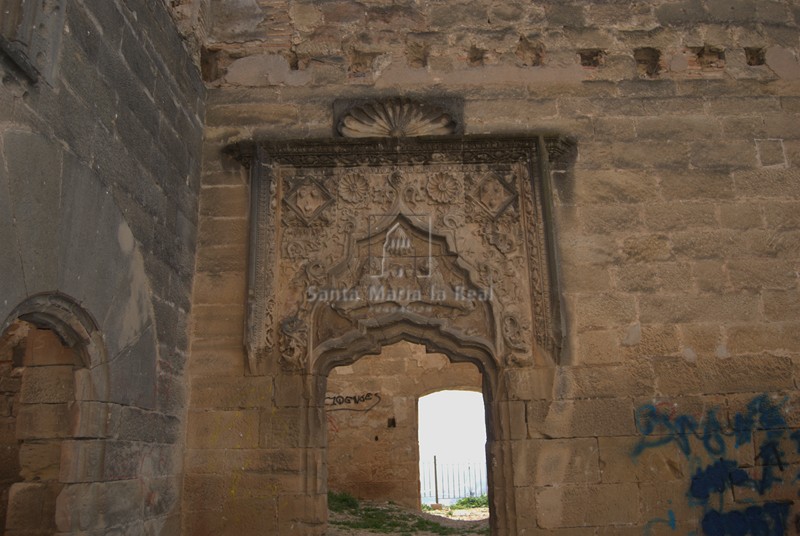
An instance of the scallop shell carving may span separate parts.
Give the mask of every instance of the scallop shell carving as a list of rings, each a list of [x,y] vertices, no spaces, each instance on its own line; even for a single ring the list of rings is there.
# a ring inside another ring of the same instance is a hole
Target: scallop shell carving
[[[441,109],[437,107],[401,98],[396,98],[383,101],[374,101],[356,107],[349,111],[340,121],[338,129],[342,136],[350,138],[377,137],[406,137],[447,135],[455,133],[455,123],[451,117]]]

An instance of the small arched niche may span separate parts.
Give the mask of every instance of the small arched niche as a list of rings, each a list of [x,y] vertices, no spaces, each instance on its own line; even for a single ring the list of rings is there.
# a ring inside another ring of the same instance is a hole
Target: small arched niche
[[[56,532],[56,500],[64,485],[60,478],[61,470],[62,442],[72,436],[72,416],[75,411],[75,372],[83,366],[80,354],[65,344],[54,330],[39,327],[23,320],[16,320],[6,330],[0,339],[0,396],[4,402],[0,409],[0,449],[3,461],[0,477],[0,515],[7,534],[44,535]]]

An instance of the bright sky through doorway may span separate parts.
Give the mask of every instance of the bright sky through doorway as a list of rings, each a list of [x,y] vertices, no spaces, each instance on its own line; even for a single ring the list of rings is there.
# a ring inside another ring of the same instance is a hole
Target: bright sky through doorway
[[[485,413],[482,393],[466,391],[440,391],[419,399],[419,436],[420,460],[424,462],[432,462],[434,454],[440,463],[449,463],[467,461],[482,462],[485,458],[486,433],[485,428]]]

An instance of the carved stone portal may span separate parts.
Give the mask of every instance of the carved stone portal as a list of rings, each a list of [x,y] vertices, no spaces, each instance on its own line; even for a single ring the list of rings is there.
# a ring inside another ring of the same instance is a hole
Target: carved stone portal
[[[250,374],[262,374],[276,365],[288,373],[314,372],[316,359],[327,352],[369,345],[369,340],[383,327],[403,322],[440,333],[464,347],[475,348],[494,359],[497,368],[531,365],[557,359],[561,342],[557,282],[552,264],[552,245],[549,233],[548,164],[565,153],[568,145],[562,138],[404,138],[266,143],[238,147],[251,160],[252,192],[251,266],[246,340]]]

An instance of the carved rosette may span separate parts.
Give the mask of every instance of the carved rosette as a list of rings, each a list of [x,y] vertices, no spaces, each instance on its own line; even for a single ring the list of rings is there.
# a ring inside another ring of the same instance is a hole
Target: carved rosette
[[[381,137],[408,137],[449,135],[455,133],[455,123],[451,117],[441,109],[437,107],[403,98],[394,98],[389,100],[371,102],[352,108],[340,121],[338,127],[339,132],[342,136],[352,138]]]
[[[357,204],[363,202],[369,196],[369,184],[366,178],[362,174],[356,173],[343,176],[339,182],[339,197],[345,201],[352,204]]]
[[[427,181],[426,188],[427,193],[434,202],[444,204],[453,203],[457,198],[460,191],[459,183],[454,176],[448,173],[439,172],[431,174]]]

